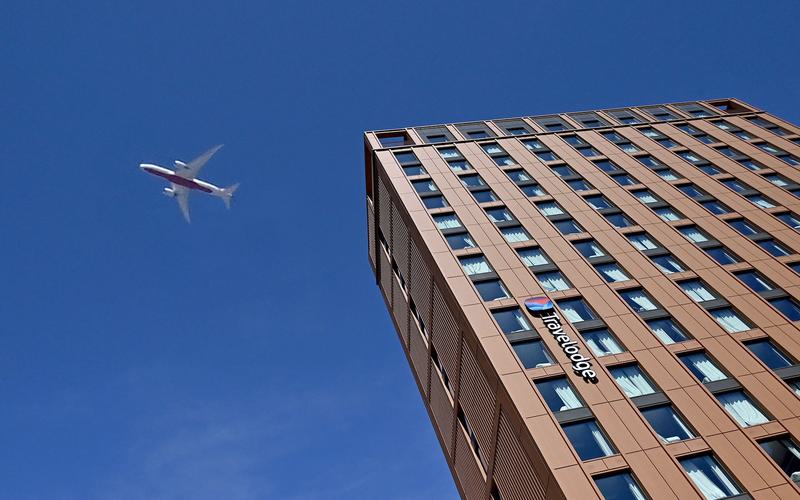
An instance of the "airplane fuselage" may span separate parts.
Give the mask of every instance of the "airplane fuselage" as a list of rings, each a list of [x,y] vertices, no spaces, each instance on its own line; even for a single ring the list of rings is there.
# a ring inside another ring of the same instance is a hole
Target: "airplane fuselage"
[[[180,176],[170,169],[151,164],[140,164],[142,170],[153,175],[163,178],[168,181],[175,184],[189,189],[196,190],[211,194],[216,194],[222,191],[220,188],[210,183],[197,179],[188,179]]]

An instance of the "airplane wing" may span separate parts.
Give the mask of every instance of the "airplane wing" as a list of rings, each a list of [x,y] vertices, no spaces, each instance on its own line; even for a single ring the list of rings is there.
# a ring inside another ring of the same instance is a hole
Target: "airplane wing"
[[[191,223],[190,217],[189,204],[189,194],[190,190],[184,187],[173,183],[172,188],[177,202],[183,215],[187,222]]]
[[[197,176],[200,170],[208,161],[223,145],[217,145],[204,153],[187,164],[181,164],[177,161],[175,165],[181,167],[176,169],[176,174],[184,178],[193,179]]]

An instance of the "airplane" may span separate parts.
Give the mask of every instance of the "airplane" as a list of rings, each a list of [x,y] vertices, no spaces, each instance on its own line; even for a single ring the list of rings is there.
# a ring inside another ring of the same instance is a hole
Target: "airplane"
[[[225,204],[226,208],[230,209],[231,198],[239,186],[239,182],[223,189],[214,185],[196,178],[200,170],[208,161],[223,145],[217,145],[188,163],[177,160],[174,161],[175,171],[157,165],[143,163],[138,166],[145,172],[164,178],[172,184],[163,190],[164,195],[176,199],[183,215],[187,222],[191,223],[188,201],[189,191],[196,190],[221,198]]]

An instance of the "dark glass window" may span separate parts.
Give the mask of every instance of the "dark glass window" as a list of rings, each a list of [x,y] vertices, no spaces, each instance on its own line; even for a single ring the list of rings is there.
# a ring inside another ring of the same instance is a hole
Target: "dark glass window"
[[[778,298],[769,300],[770,304],[777,309],[791,321],[796,321],[800,320],[800,307],[794,299],[787,297]]]
[[[594,420],[588,420],[580,422],[562,425],[562,427],[571,443],[579,455],[580,459],[584,461],[612,455],[616,453],[610,442]]]
[[[559,221],[554,222],[555,227],[563,234],[573,234],[583,232],[583,228],[571,219]]]
[[[605,256],[606,254],[600,245],[596,241],[592,240],[585,241],[575,242],[573,244],[578,251],[586,258]]]
[[[747,348],[767,366],[773,370],[795,365],[795,364],[768,339],[761,339],[755,341],[749,342],[745,344]]]
[[[613,205],[602,195],[594,195],[585,197],[585,199],[595,210],[599,210],[603,209],[612,208]]]
[[[756,292],[761,292],[773,290],[774,288],[770,281],[765,278],[756,271],[752,270],[736,273],[735,275],[752,290]]]
[[[551,411],[556,412],[573,409],[582,408],[583,404],[575,391],[565,377],[542,380],[535,381],[535,385],[542,395]]]
[[[716,200],[711,200],[700,203],[705,208],[710,212],[716,215],[726,214],[731,212],[730,208],[724,204]]]
[[[658,435],[664,442],[669,443],[694,438],[695,436],[692,431],[678,414],[674,410],[671,405],[665,405],[642,409],[641,412],[645,418]]]
[[[542,340],[536,339],[512,344],[512,347],[526,369],[536,368],[541,367],[553,365],[553,360],[546,348]]]
[[[739,262],[739,258],[734,254],[724,247],[720,246],[721,247],[716,247],[704,249],[707,254],[719,264],[722,265],[731,264]]]
[[[627,216],[621,213],[614,214],[609,214],[604,216],[614,227],[619,228],[629,227],[634,225]]]
[[[767,239],[765,240],[761,240],[756,243],[773,256],[779,257],[789,255],[794,253],[786,247],[772,239]]]
[[[620,168],[610,160],[597,160],[593,162],[599,169],[608,172],[619,170]]]
[[[527,331],[531,330],[531,326],[520,309],[516,308],[508,310],[492,311],[493,316],[503,332],[506,333],[512,333],[522,331]]]
[[[628,290],[620,291],[619,294],[632,309],[636,312],[641,312],[655,310],[659,308],[655,301],[649,295],[649,294],[642,289],[634,289],[632,290]]]
[[[461,233],[457,234],[453,234],[447,235],[445,237],[451,249],[456,250],[467,248],[473,248],[476,246],[469,233]]]
[[[574,298],[572,299],[564,299],[556,302],[564,317],[571,323],[578,323],[584,321],[597,319],[596,315],[588,306],[582,298]]]
[[[644,500],[646,497],[641,488],[630,472],[621,472],[595,478],[595,482],[601,493],[606,500]]]
[[[653,263],[663,272],[667,274],[686,271],[683,264],[671,255],[662,255],[660,256],[656,256],[652,258]]]
[[[483,191],[472,191],[472,194],[476,201],[480,203],[498,201],[498,199],[494,193],[490,190],[485,190]]]
[[[483,301],[490,301],[508,298],[509,295],[503,284],[500,280],[488,280],[474,283]]]
[[[788,476],[792,477],[796,473],[800,473],[800,450],[791,438],[787,437],[780,437],[763,441],[759,443],[762,448]]]
[[[719,499],[740,494],[741,490],[724,468],[719,463],[712,455],[706,454],[693,457],[680,459],[679,461],[689,477],[708,500]]]
[[[444,197],[440,195],[436,196],[426,197],[422,199],[423,203],[426,208],[430,209],[441,208],[449,206]]]
[[[653,332],[663,343],[667,345],[688,340],[688,336],[680,326],[671,318],[661,318],[646,321],[647,324]]]

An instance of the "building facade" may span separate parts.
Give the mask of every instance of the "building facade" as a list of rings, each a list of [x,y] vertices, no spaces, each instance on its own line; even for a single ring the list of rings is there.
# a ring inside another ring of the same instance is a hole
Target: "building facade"
[[[468,499],[800,498],[800,432],[800,270],[800,128],[737,99],[714,100],[365,132],[366,191],[369,259],[460,494]]]

